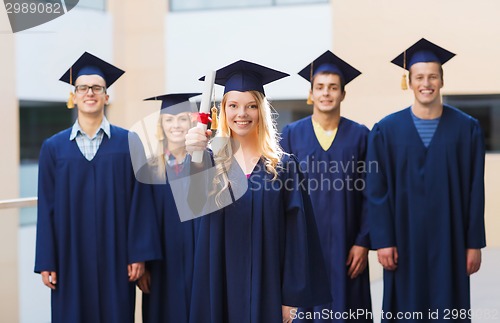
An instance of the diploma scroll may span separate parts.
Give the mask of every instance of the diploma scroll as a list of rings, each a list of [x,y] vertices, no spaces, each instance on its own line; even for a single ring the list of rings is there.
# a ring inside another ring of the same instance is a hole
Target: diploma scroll
[[[210,113],[210,106],[216,72],[210,69],[205,76],[204,85],[204,90],[202,96],[200,107],[197,127],[203,130],[204,134],[206,131]],[[192,153],[192,162],[201,163],[203,159],[203,151],[196,151]]]

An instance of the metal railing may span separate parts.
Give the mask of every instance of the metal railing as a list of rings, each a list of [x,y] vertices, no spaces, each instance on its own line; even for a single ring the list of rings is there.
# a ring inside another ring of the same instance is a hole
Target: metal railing
[[[0,209],[18,208],[29,207],[36,207],[37,205],[37,197],[29,197],[25,198],[20,198],[4,200],[0,200]]]

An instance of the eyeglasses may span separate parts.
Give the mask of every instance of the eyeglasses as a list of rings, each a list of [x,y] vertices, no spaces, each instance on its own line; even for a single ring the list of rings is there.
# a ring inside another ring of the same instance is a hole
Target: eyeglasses
[[[95,85],[90,86],[88,85],[76,85],[75,88],[76,93],[81,94],[86,94],[90,88],[91,89],[94,94],[102,94],[106,92],[106,88],[105,86]]]

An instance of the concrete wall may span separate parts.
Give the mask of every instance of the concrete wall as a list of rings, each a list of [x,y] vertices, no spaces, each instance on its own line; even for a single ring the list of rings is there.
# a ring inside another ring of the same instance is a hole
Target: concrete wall
[[[16,88],[15,49],[14,36],[10,32],[10,27],[6,12],[0,10],[0,89],[2,124],[0,128],[0,146],[2,150],[2,156],[0,160],[0,177],[2,184],[0,188],[0,200],[17,198],[19,194],[18,178],[19,174],[19,135],[19,122],[18,103],[16,95]],[[0,211],[0,254],[0,267],[2,271],[0,278],[0,313],[2,322],[17,322],[19,318],[18,309],[19,311],[18,300],[19,296],[18,285],[18,209],[8,209]]]
[[[499,215],[500,205],[500,199],[498,198],[500,195],[500,154],[488,154],[486,157],[485,182],[486,200],[486,211],[485,209],[486,217],[485,221],[486,223],[486,229],[487,247],[500,247],[500,219]]]
[[[150,0],[140,1],[130,1],[110,0],[108,9],[113,18],[113,37],[112,46],[114,54],[113,63],[126,71],[123,77],[113,85],[114,91],[113,103],[108,111],[110,121],[125,128],[129,128],[143,117],[160,109],[158,103],[153,104],[141,102],[145,98],[165,94],[165,78],[164,71],[166,63],[167,53],[164,42],[165,22],[167,9],[165,1]]]

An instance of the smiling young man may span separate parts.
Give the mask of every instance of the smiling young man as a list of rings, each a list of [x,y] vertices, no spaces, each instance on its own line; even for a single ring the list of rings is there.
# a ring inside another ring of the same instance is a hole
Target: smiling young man
[[[103,322],[130,323],[134,322],[135,282],[144,273],[144,261],[161,257],[158,247],[159,239],[153,226],[154,219],[148,220],[152,213],[142,209],[144,213],[134,212],[132,203],[136,185],[129,146],[129,132],[124,129],[111,125],[104,115],[104,108],[108,101],[107,89],[125,72],[86,52],[72,66],[59,80],[75,85],[75,93],[72,99],[78,110],[78,117],[73,126],[45,140],[41,149],[39,161],[38,210],[35,272],[40,273],[44,284],[51,289],[52,305],[52,322]]]
[[[297,322],[349,322],[346,316],[350,311],[357,312],[356,322],[372,322],[368,263],[369,240],[363,199],[364,175],[357,166],[365,160],[366,141],[369,131],[366,127],[341,116],[341,104],[346,95],[345,85],[361,74],[360,72],[329,51],[328,50],[298,73],[311,83],[310,98],[313,104],[313,111],[312,115],[285,126],[282,133],[281,145],[285,151],[297,157],[307,179],[319,233],[322,249],[328,272],[333,302],[312,308],[301,308],[297,315]],[[308,316],[321,318],[308,320]]]
[[[463,313],[457,317],[453,316],[455,322],[471,322],[469,276],[478,271],[481,263],[481,248],[485,247],[484,208],[484,165],[485,151],[483,134],[477,120],[450,106],[442,104],[440,91],[444,84],[442,65],[456,55],[422,38],[391,62],[409,71],[409,85],[414,94],[414,103],[409,107],[386,117],[376,124],[370,133],[367,160],[378,162],[378,171],[367,173],[367,191],[371,242],[384,269],[384,286],[383,311],[388,314],[383,317],[383,322],[403,321],[394,318],[397,313],[421,313],[420,317],[413,317],[405,322],[421,321],[444,322],[449,320],[451,313]]]

